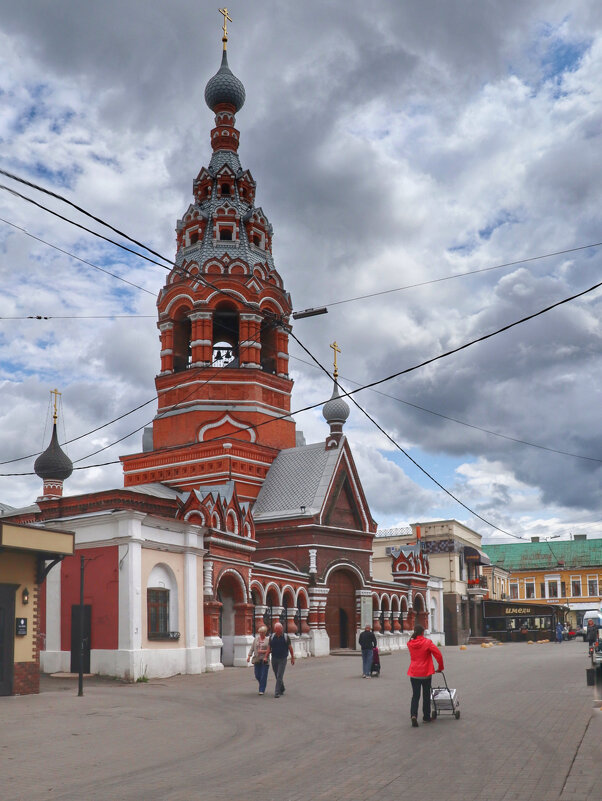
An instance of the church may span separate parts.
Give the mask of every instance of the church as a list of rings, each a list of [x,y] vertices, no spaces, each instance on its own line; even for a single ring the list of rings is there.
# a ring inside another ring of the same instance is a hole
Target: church
[[[74,497],[62,493],[73,466],[59,444],[55,424],[50,444],[34,466],[43,483],[42,495],[28,508],[5,511],[2,520],[73,531],[76,551],[49,571],[38,593],[40,657],[43,671],[77,670],[82,658],[85,670],[131,679],[220,670],[225,666],[243,666],[256,627],[281,620],[290,635],[297,657],[322,656],[339,649],[357,649],[357,637],[366,623],[374,626],[382,651],[401,649],[415,623],[442,632],[428,616],[443,607],[440,586],[430,578],[428,557],[417,542],[392,551],[387,579],[372,577],[373,540],[376,530],[344,428],[350,409],[338,390],[336,356],[332,397],[323,405],[324,438],[307,445],[292,416],[288,350],[293,304],[272,257],[273,230],[265,211],[256,204],[256,181],[240,159],[236,116],[245,103],[245,87],[230,69],[227,56],[227,29],[224,21],[222,62],[205,88],[205,100],[215,119],[210,134],[211,158],[192,181],[192,201],[176,224],[176,260],[157,298],[160,368],[155,380],[158,405],[152,427],[145,431],[141,452],[122,456],[123,486]],[[84,647],[78,634],[83,605]]]

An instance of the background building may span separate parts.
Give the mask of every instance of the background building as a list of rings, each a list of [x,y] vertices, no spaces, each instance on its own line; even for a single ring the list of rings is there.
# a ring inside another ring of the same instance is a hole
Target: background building
[[[484,550],[490,559],[492,568],[501,568],[508,572],[508,600],[537,602],[568,607],[567,622],[574,627],[580,627],[586,610],[600,609],[602,598],[602,539],[587,539],[587,535],[575,535],[574,539],[567,541],[541,541],[535,536],[530,543],[512,543],[484,546]]]
[[[487,583],[481,571],[483,566],[489,564],[489,559],[481,548],[481,535],[455,520],[422,523],[416,523],[405,529],[389,529],[378,533],[374,546],[374,565],[375,575],[384,576],[387,570],[387,560],[394,549],[419,539],[423,553],[428,555],[431,576],[439,578],[442,587],[443,625],[447,645],[467,642],[470,636],[483,636],[481,603],[488,591]]]

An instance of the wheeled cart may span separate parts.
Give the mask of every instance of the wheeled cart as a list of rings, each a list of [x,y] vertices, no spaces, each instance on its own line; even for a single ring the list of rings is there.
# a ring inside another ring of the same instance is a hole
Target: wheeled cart
[[[440,674],[434,674],[442,676],[443,682],[443,686],[431,686],[431,717],[435,718],[440,715],[445,714],[453,715],[456,719],[460,718],[459,701],[456,688],[449,688],[445,675],[442,671]]]

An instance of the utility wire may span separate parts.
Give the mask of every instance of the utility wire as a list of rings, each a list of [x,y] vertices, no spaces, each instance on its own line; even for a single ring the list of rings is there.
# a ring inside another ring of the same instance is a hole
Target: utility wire
[[[77,222],[49,208],[3,184],[0,184],[0,189],[4,190],[15,196],[20,198],[62,220],[107,242],[123,249],[151,263],[164,268],[169,269],[168,267],[135,250]]]
[[[22,232],[31,238],[89,266],[121,281],[150,295],[156,298],[156,294],[116,274],[111,272],[49,242],[32,234],[25,229],[5,219],[0,217],[0,221]]]
[[[325,306],[333,306],[432,284],[527,263],[553,257],[577,252],[602,246],[602,241],[600,242],[565,249],[478,269],[404,286],[336,301],[320,305]],[[64,196],[54,192],[5,170],[0,169],[0,174],[64,202],[86,216],[92,219],[166,262],[169,267],[165,265],[157,265],[168,269],[175,268],[192,277],[198,278],[201,276],[193,276],[184,268],[178,268],[172,259],[166,257],[107,222],[74,203]],[[4,189],[25,199],[54,214],[51,210],[15,192],[4,185],[0,185]],[[124,248],[156,264],[156,262],[132,250]],[[83,227],[67,218],[60,217],[68,222]],[[103,237],[90,229],[83,229],[95,235]],[[126,247],[119,243],[108,240],[119,247]],[[208,286],[217,289],[213,284],[206,282]],[[222,290],[218,290],[226,294],[230,294]]]
[[[548,306],[534,313],[482,336],[472,340],[456,348],[450,350],[412,366],[385,377],[363,385],[353,390],[343,392],[339,397],[350,397],[364,390],[378,386],[402,375],[406,375],[423,367],[445,358],[511,329],[523,323],[542,315],[547,312],[562,305],[587,294],[602,286],[602,281],[589,288]],[[323,400],[317,403],[310,404],[293,412],[289,412],[258,424],[250,425],[240,429],[241,432],[247,430],[255,430],[264,425],[322,406],[327,400]],[[21,475],[32,475],[32,473],[24,473],[20,474],[0,474],[0,476]],[[213,438],[207,441],[221,440],[223,436]],[[130,434],[134,434],[141,429],[138,429]],[[95,454],[90,454],[87,458]]]
[[[489,526],[505,535],[522,539],[522,538],[502,529],[485,518],[472,509],[462,501],[442,484],[413,458],[353,397],[349,397],[352,402],[394,446],[422,472],[426,476],[450,497],[470,513]],[[339,386],[338,380],[335,380],[328,370],[322,365],[296,336],[292,331],[290,335],[324,373]]]
[[[602,242],[599,242],[557,251],[504,263],[488,267],[442,277],[404,286],[389,289],[332,302],[320,305],[329,307],[396,292],[451,280],[459,278],[527,263],[557,256],[594,248],[602,246]]]
[[[129,241],[141,247],[156,256],[171,264],[171,260],[166,258],[146,245],[134,239],[105,221],[89,212],[83,208],[74,203],[64,196],[47,189],[38,184],[29,181],[13,173],[0,169],[0,174],[27,186],[64,202],[86,216],[108,228]]]
[[[479,426],[470,423],[435,411],[376,389],[371,389],[374,393],[429,414],[481,432],[519,444],[574,458],[601,463],[602,459],[564,451],[517,438]],[[290,358],[300,362],[315,369],[320,369],[310,362],[290,354]],[[340,376],[345,380],[357,386],[361,386],[361,383],[353,379],[344,376]]]
[[[174,270],[179,274],[187,277],[194,281],[200,282],[226,297],[233,298],[255,313],[261,311],[265,318],[277,319],[277,315],[269,309],[259,310],[258,306],[224,289],[219,288],[200,273],[192,274],[187,268],[180,266],[160,254],[156,254],[169,264],[162,264],[147,256],[70,219],[1,183],[0,188],[15,196],[20,198],[81,229],[99,238],[170,272]],[[61,196],[18,178],[14,179],[61,199],[73,206],[75,205]],[[118,230],[89,213],[83,212],[89,216],[105,225],[113,230]],[[118,232],[125,238],[137,244],[137,240],[134,240],[126,234]],[[154,254],[157,253],[144,245],[140,246]],[[0,169],[0,173],[6,172]]]

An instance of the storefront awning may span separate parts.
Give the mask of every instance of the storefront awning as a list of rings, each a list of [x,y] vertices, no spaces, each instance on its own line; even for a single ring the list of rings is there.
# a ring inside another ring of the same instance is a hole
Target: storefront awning
[[[491,564],[490,558],[482,551],[472,546],[464,546],[463,552],[465,560],[474,564],[487,565]]]

